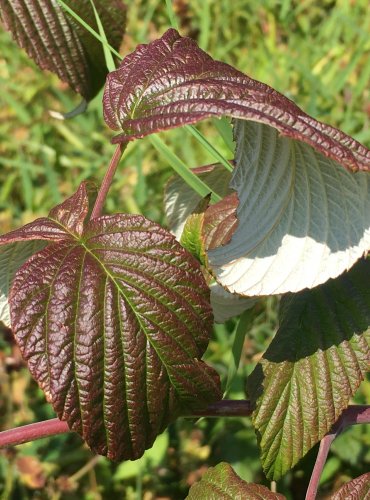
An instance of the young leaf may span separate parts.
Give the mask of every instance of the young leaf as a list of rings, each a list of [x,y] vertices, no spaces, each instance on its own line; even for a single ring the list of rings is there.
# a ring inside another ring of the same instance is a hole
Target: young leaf
[[[260,485],[246,482],[239,477],[228,463],[222,462],[215,467],[209,468],[198,483],[195,483],[190,489],[186,500],[232,500],[239,499],[258,500],[262,499],[267,500],[285,500],[283,495],[271,492],[267,487]]]
[[[209,303],[209,291],[196,260],[184,250],[170,233],[143,217],[119,214],[86,220],[89,209],[86,184],[82,183],[76,194],[50,212],[49,216],[0,237],[0,245],[33,239],[51,240],[50,244],[27,261],[16,273],[10,295],[11,323],[17,342],[31,372],[50,400],[58,416],[83,437],[94,451],[115,460],[138,458],[152,445],[157,435],[180,414],[186,414],[221,398],[219,379],[215,371],[200,360],[207,346],[212,325],[212,315]]]
[[[369,498],[370,494],[370,473],[366,473],[362,475],[345,484],[327,500],[349,500],[347,499],[356,500],[365,500]]]
[[[30,257],[45,246],[41,241],[26,241],[5,245],[0,247],[0,320],[10,329],[10,314],[8,300],[9,290],[12,282],[17,271],[26,261]]]
[[[248,380],[248,392],[255,407],[252,418],[260,444],[263,467],[268,479],[278,479],[301,459],[329,430],[349,403],[370,365],[370,259],[360,261],[347,273],[316,288],[283,297],[281,303],[279,331]]]
[[[208,256],[209,264],[218,282],[231,292],[247,296],[276,294],[299,291],[305,288],[312,288],[346,271],[365,253],[370,249],[370,175],[365,172],[349,173],[333,160],[324,156],[306,143],[280,136],[277,130],[264,124],[242,120],[236,120],[234,134],[237,143],[234,174],[229,186],[237,192],[233,210],[230,204],[228,213],[225,199],[209,208],[210,213],[205,215],[204,234],[207,242]],[[228,231],[232,241],[225,245],[225,235]],[[209,233],[215,230],[219,233],[212,238]]]
[[[54,72],[76,92],[80,94],[88,101],[94,97],[103,85],[108,71],[105,62],[104,53],[101,43],[74,19],[53,0],[0,0],[0,15],[6,28],[12,35],[14,39],[41,68]],[[95,5],[109,42],[113,48],[118,49],[122,40],[125,28],[126,7],[121,0],[95,0]],[[71,6],[74,12],[96,31],[98,31],[95,15],[90,0],[66,0],[66,4]]]
[[[112,142],[120,142],[142,137],[155,132],[193,123],[208,117],[225,115],[260,122],[275,128],[284,135],[311,145],[325,155],[333,159],[350,170],[370,170],[370,151],[343,132],[317,121],[306,114],[291,101],[270,87],[250,78],[227,64],[214,60],[199,48],[194,40],[179,35],[176,30],[170,29],[159,39],[147,45],[141,45],[131,54],[125,57],[118,69],[108,75],[103,101],[104,105],[104,116],[108,126],[121,132]]]

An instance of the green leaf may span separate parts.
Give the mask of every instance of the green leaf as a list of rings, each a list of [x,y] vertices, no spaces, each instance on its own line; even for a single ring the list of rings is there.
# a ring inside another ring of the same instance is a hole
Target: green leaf
[[[298,291],[316,286],[338,276],[348,269],[370,249],[370,174],[365,172],[350,173],[339,164],[307,144],[294,139],[280,136],[277,130],[264,124],[237,119],[235,123],[235,137],[237,144],[235,161],[236,165],[230,185],[237,193],[234,205],[236,212],[237,228],[232,218],[228,221],[223,219],[224,201],[210,207],[212,223],[217,219],[217,208],[221,211],[218,223],[224,226],[219,232],[222,240],[207,244],[209,265],[218,282],[230,292],[248,296],[277,294]],[[227,231],[233,236],[227,245],[223,237]]]
[[[46,247],[28,260],[15,276],[9,297],[12,327],[16,340],[33,376],[45,392],[60,419],[66,420],[71,429],[79,433],[94,451],[115,460],[139,458],[168,424],[180,415],[188,414],[221,398],[219,378],[215,371],[200,360],[208,344],[213,322],[208,289],[198,263],[175,239],[168,231],[141,216],[118,214],[88,220],[89,204],[87,189],[84,182],[73,196],[53,209],[48,216],[0,237],[0,245],[21,241],[40,239],[50,241]]]
[[[54,0],[13,0],[0,2],[0,15],[7,30],[9,30],[15,40],[40,67],[54,72],[76,92],[80,94],[88,101],[94,97],[103,85],[108,72],[105,62],[104,51],[101,43]],[[121,0],[95,0],[95,6],[109,43],[114,49],[118,49],[122,40],[125,28],[126,8]],[[67,0],[66,4],[71,6],[75,14],[96,31],[99,31],[93,8],[90,0]]]
[[[28,241],[22,242],[13,243],[0,247],[0,319],[7,327],[11,328],[10,319],[10,314],[8,300],[9,290],[15,275],[18,270],[26,261],[30,257],[45,246],[45,244],[39,241]]]
[[[283,500],[285,496],[272,492],[264,486],[243,481],[234,471],[228,463],[222,462],[213,468],[209,468],[200,481],[192,486],[186,500],[240,500],[244,499],[253,500]]]
[[[298,462],[329,430],[349,403],[370,365],[370,260],[360,260],[349,272],[314,289],[283,297],[281,302],[279,330],[260,362],[248,379],[248,390],[252,403],[255,407],[252,418],[261,449],[261,458],[266,476],[271,479],[278,479]]]
[[[328,500],[349,500],[347,499],[356,500],[368,500],[370,496],[370,473],[365,473],[342,486],[337,492],[330,496]]]

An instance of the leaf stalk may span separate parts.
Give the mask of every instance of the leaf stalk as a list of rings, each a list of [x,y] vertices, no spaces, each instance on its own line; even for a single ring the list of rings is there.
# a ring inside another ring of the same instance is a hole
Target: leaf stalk
[[[102,209],[108,192],[110,188],[111,184],[119,163],[128,143],[124,142],[117,145],[117,147],[113,155],[103,180],[98,193],[91,215],[91,219],[97,218],[101,215]]]

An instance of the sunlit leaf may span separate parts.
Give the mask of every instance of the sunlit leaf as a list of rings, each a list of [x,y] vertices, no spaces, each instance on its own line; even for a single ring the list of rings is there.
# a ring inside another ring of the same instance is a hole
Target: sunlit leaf
[[[248,296],[277,294],[311,288],[339,275],[350,268],[370,247],[370,175],[364,172],[350,173],[333,160],[324,156],[307,144],[285,137],[280,137],[276,129],[259,123],[238,120],[235,125],[235,136],[237,145],[235,161],[236,165],[230,185],[237,193],[233,206],[230,198],[225,199],[209,208],[205,216],[205,226],[206,249],[215,249],[208,252],[209,264],[219,283],[231,292]],[[231,238],[229,244],[224,244]]]
[[[370,260],[360,260],[349,272],[316,288],[285,296],[281,302],[279,331],[248,380],[248,391],[254,406],[253,421],[261,449],[261,458],[266,476],[271,479],[278,479],[298,462],[329,430],[349,403],[370,365]]]
[[[0,237],[0,244],[36,239],[51,240],[49,244],[25,263],[16,274],[9,297],[12,327],[18,344],[31,372],[50,400],[58,416],[83,437],[94,451],[116,460],[139,458],[169,423],[179,416],[199,409],[221,398],[218,374],[200,359],[207,346],[213,322],[208,289],[197,261],[186,252],[169,232],[141,216],[119,214],[86,220],[89,210],[87,191],[83,182],[76,194],[52,210],[48,216]]]
[[[119,142],[141,137],[158,131],[193,123],[208,117],[227,115],[232,117],[261,122],[277,129],[281,134],[311,145],[350,170],[370,170],[370,151],[343,132],[317,121],[305,113],[291,101],[267,85],[252,79],[227,64],[214,60],[199,48],[194,40],[186,37],[182,38],[175,29],[170,29],[159,39],[147,45],[139,45],[133,53],[125,57],[118,69],[108,75],[104,96],[104,116],[109,127],[120,132],[112,141]]]
[[[370,496],[370,473],[366,473],[362,475],[345,484],[336,492],[331,496],[330,496],[328,500],[349,500],[347,499],[356,500],[367,500]]]
[[[264,486],[243,481],[234,471],[228,463],[222,462],[213,468],[209,468],[200,481],[192,486],[186,500],[234,500],[238,499],[259,500],[282,500],[285,498],[283,495],[271,492],[268,488]]]
[[[41,68],[54,72],[76,92],[80,94],[87,100],[92,99],[101,88],[108,72],[101,43],[69,14],[62,9],[56,0],[0,0],[0,15],[6,28],[12,35],[14,39]],[[126,8],[122,0],[95,0],[94,2],[109,42],[115,50],[119,49],[125,29]],[[97,32],[98,30],[96,20],[90,0],[66,0],[65,3],[71,7],[78,16]]]

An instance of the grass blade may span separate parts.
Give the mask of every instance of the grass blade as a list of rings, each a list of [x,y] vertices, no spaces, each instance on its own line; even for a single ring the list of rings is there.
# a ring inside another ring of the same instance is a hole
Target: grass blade
[[[148,137],[150,141],[160,154],[164,156],[168,162],[178,175],[180,175],[189,186],[193,189],[203,198],[207,196],[211,193],[213,202],[220,201],[221,198],[209,187],[195,175],[179,157],[172,152],[170,148],[162,141],[158,135],[154,134]]]

